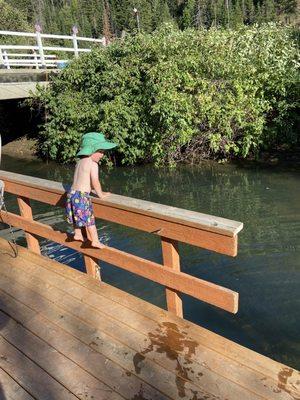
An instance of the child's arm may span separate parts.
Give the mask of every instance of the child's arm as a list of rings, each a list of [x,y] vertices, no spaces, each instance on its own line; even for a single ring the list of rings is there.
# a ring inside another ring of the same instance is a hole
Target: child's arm
[[[99,198],[103,198],[109,195],[111,193],[107,192],[103,192],[102,189],[99,179],[99,171],[98,164],[97,164],[94,162],[93,161],[91,168],[91,180],[92,186],[94,189],[96,193]]]

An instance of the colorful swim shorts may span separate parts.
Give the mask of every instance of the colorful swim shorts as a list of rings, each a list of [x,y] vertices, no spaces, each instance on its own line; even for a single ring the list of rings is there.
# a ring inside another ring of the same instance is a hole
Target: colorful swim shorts
[[[92,204],[90,194],[87,192],[72,190],[67,194],[66,205],[66,216],[67,222],[76,226],[77,227],[84,227],[88,226],[95,225],[95,218],[93,212]]]

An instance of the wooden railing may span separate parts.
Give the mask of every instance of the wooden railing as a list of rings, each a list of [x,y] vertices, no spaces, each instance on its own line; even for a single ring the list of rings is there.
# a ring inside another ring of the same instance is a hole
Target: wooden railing
[[[30,204],[31,199],[52,205],[64,207],[65,200],[66,186],[56,182],[22,175],[4,171],[0,171],[0,179],[4,181],[5,191],[17,195],[20,211],[20,215],[2,211],[1,216],[2,221],[24,230],[26,235],[28,248],[37,253],[41,253],[37,236],[45,238],[81,252],[84,256],[87,273],[96,278],[98,264],[95,260],[101,260],[156,282],[166,287],[167,304],[168,310],[179,316],[183,316],[182,305],[180,294],[183,293],[233,313],[238,311],[238,293],[210,282],[195,277],[180,271],[180,259],[178,249],[178,241],[235,257],[237,253],[237,234],[243,227],[242,223],[208,215],[150,202],[113,194],[104,200],[93,198],[94,213],[97,218],[117,223],[156,235],[161,237],[163,265],[111,247],[106,247],[100,250],[70,239],[67,233],[55,229],[48,225],[34,221]]]

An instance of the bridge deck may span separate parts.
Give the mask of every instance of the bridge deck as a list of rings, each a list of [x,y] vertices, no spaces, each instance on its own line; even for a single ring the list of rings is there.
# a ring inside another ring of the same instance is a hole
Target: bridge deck
[[[19,248],[18,256],[14,258],[12,249],[5,240],[0,239],[0,381],[2,385],[1,399],[45,399],[49,400],[88,399],[107,399],[157,400],[172,399],[209,400],[299,399],[299,372],[271,360],[121,291],[61,264],[33,253],[24,248]]]
[[[49,75],[52,74],[57,73],[57,70],[51,70],[51,71],[28,69],[30,70],[22,69],[0,69],[0,100],[6,100],[21,99],[29,97],[32,94],[30,93],[35,91],[37,83],[41,86],[47,86],[49,82]]]

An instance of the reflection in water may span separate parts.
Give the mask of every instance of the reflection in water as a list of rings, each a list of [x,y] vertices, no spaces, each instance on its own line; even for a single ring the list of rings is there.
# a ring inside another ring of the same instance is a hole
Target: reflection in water
[[[237,315],[232,315],[184,295],[184,314],[186,318],[226,337],[293,367],[300,368],[300,354],[299,333],[300,329],[299,304],[300,260],[300,199],[299,169],[272,167],[265,168],[243,164],[239,165],[222,165],[206,163],[199,166],[180,166],[175,170],[159,169],[149,166],[130,168],[119,168],[101,173],[104,189],[120,194],[224,217],[244,222],[244,228],[239,237],[239,253],[236,259],[186,245],[180,245],[182,269],[191,274],[240,292],[240,308]],[[116,248],[136,254],[161,263],[160,238],[104,221],[98,221],[99,234],[104,242]],[[164,287],[101,262],[103,280],[159,306],[165,307]],[[19,161],[5,156],[2,163],[2,169],[58,181],[71,182],[74,167],[61,166],[34,161]],[[84,269],[82,256],[62,246],[42,240],[43,252],[53,258],[80,270]],[[36,219],[61,229],[69,229],[63,218],[63,211],[37,202],[33,202],[34,214]],[[10,211],[17,212],[17,205],[12,196],[7,195],[7,206]],[[19,235],[18,242],[24,244],[24,237]]]

